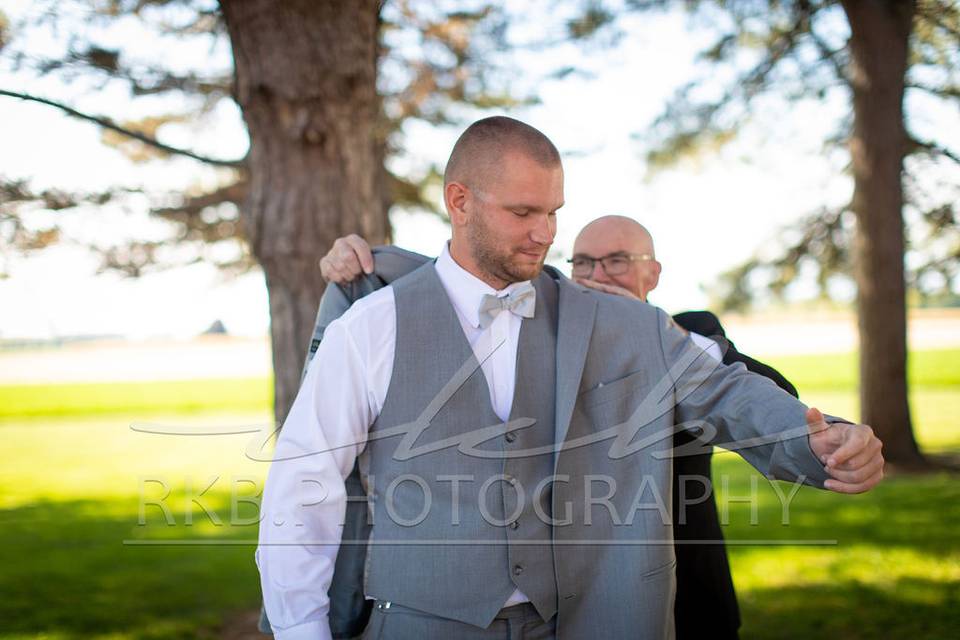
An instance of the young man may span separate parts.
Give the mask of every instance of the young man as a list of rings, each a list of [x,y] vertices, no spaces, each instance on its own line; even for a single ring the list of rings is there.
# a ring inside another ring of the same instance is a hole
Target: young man
[[[709,448],[706,453],[674,458],[672,493],[677,582],[674,613],[677,640],[696,640],[705,636],[720,640],[739,637],[740,616],[715,502],[710,471],[712,452]],[[572,277],[581,284],[605,292],[645,301],[658,284],[662,266],[656,259],[653,238],[646,228],[631,218],[612,215],[596,219],[582,229],[573,244]],[[428,261],[426,257],[393,248],[377,248],[378,260],[365,240],[354,235],[338,239],[320,264],[324,279],[340,287],[330,291],[318,317],[312,349],[318,345],[326,326],[366,293],[400,278]],[[728,341],[718,319],[711,312],[697,311],[675,315],[673,319],[703,347],[727,365],[740,361],[751,371],[768,377],[788,393],[797,396],[796,388],[774,369],[741,353]],[[349,568],[337,572],[333,581],[349,580],[362,585],[362,572],[355,570],[352,578],[347,577]],[[695,440],[687,431],[674,435],[675,446],[680,447]],[[720,349],[702,336],[711,336],[725,346],[721,355]],[[362,553],[362,549],[350,549],[347,553]],[[352,564],[358,568],[363,565],[358,561]],[[355,282],[365,276],[365,282]]]

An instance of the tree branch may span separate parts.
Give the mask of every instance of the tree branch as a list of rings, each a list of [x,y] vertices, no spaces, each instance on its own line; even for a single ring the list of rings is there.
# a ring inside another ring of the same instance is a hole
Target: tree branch
[[[843,82],[849,84],[849,77],[843,65],[837,58],[839,51],[832,50],[827,43],[815,32],[812,21],[811,22],[808,32],[814,44],[822,56],[830,65],[839,79]]]
[[[923,91],[933,96],[941,99],[956,98],[960,99],[960,87],[954,86],[935,87],[916,82],[906,82],[905,88]]]
[[[960,165],[960,156],[944,146],[931,141],[923,141],[911,136],[908,139],[908,144],[911,145],[913,151],[919,150],[923,150],[933,155],[941,155]]]
[[[187,150],[167,145],[151,137],[135,131],[130,130],[118,125],[106,117],[92,115],[83,113],[63,104],[41,97],[0,89],[0,96],[6,96],[39,103],[56,108],[75,118],[92,122],[106,129],[114,131],[170,154],[185,156],[212,165],[238,168],[246,165],[244,159],[232,160],[227,160],[207,157]]]

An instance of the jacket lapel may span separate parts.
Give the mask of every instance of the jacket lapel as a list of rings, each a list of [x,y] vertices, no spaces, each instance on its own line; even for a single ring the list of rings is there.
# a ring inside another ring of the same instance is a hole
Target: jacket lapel
[[[561,275],[557,280],[559,300],[556,366],[556,396],[555,400],[556,442],[558,446],[564,441],[568,430],[577,396],[594,323],[597,303],[593,296],[588,295],[588,290],[573,283]]]

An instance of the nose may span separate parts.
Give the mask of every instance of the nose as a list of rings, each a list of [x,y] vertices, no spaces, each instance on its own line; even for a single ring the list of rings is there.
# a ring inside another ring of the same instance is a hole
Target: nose
[[[597,260],[593,263],[593,268],[590,275],[589,279],[598,282],[604,283],[610,280],[604,269],[601,261]]]
[[[545,215],[541,216],[537,216],[537,221],[530,233],[531,240],[541,245],[551,245],[554,239],[556,232],[556,221],[554,216],[550,215]]]

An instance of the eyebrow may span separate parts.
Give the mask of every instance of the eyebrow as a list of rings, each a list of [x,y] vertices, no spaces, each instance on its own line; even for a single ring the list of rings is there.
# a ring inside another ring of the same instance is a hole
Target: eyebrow
[[[528,204],[520,204],[522,203],[510,204],[510,203],[502,205],[508,209],[522,209],[535,212],[545,210],[544,208]],[[547,211],[556,211],[560,209],[565,205],[565,201],[553,208]]]

